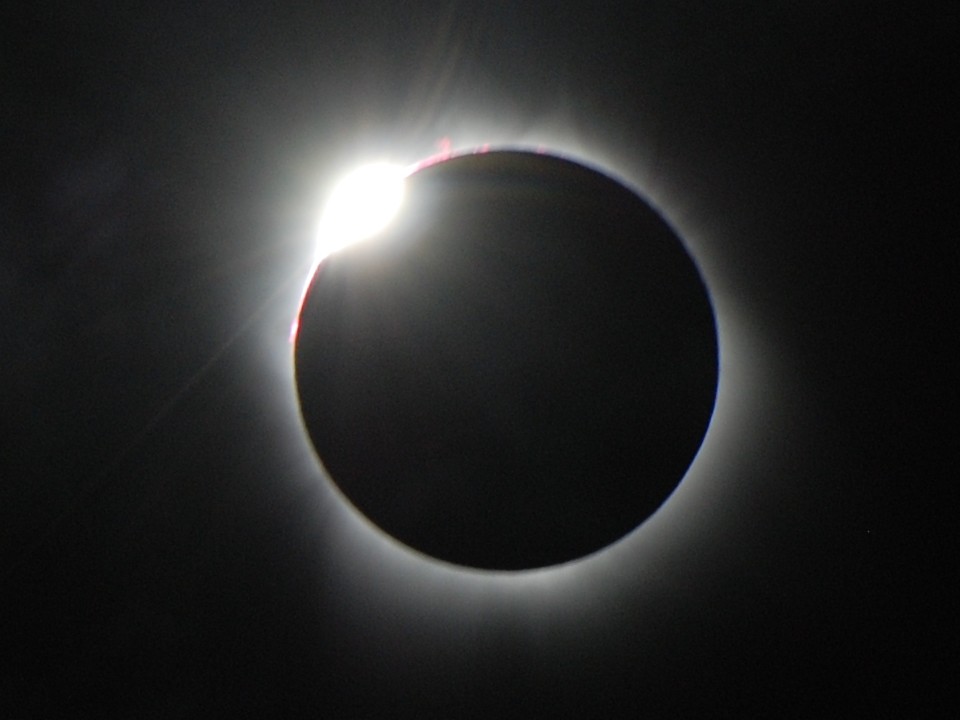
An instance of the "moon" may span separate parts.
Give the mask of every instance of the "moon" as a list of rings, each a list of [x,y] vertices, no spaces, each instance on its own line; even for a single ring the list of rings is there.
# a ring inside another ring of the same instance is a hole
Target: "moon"
[[[631,533],[669,499],[701,445],[713,411],[719,370],[716,326],[708,291],[693,259],[665,219],[634,191],[602,171],[546,153],[500,151],[463,155],[422,167],[396,184],[396,174],[365,171],[343,186],[362,193],[335,192],[326,221],[344,237],[366,237],[361,243],[334,242],[310,282],[300,312],[294,355],[301,416],[320,463],[347,503],[403,545],[437,560],[473,568],[519,570],[556,565],[595,553]],[[358,227],[344,220],[359,208],[363,221]]]

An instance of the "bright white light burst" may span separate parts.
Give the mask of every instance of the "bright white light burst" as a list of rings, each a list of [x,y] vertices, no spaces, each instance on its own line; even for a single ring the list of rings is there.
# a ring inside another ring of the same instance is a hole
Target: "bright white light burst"
[[[319,240],[319,251],[320,259],[355,242],[371,237],[384,228],[396,214],[403,199],[406,170],[402,167],[384,163],[363,166],[353,171],[336,185],[325,206],[321,220]]]

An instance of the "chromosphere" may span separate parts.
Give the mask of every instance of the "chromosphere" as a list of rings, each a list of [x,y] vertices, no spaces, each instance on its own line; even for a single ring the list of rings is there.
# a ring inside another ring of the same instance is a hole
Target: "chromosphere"
[[[463,155],[425,166],[406,178],[403,206],[390,224],[373,237],[328,256],[318,267],[303,301],[295,350],[296,376],[304,425],[330,478],[360,513],[405,545],[440,560],[477,568],[516,570],[558,564],[596,552],[631,532],[662,505],[684,476],[703,439],[714,407],[718,375],[717,332],[708,293],[694,262],[665,220],[634,192],[604,173],[549,154],[506,151]]]

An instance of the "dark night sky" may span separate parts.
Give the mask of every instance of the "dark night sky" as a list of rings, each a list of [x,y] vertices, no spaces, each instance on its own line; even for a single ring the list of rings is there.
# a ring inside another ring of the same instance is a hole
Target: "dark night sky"
[[[954,557],[955,439],[947,432],[957,401],[947,349],[956,335],[957,209],[950,187],[959,145],[948,102],[956,93],[956,11],[886,10],[887,3],[599,3],[241,3],[39,4],[0,12],[2,179],[0,189],[0,695],[9,717],[395,717],[875,716],[899,703],[930,717],[953,690],[956,640],[948,630]],[[413,162],[435,152],[442,137],[458,148],[487,143],[548,147],[606,167],[643,192],[681,234],[712,292],[722,345],[719,405],[700,455],[678,491],[652,520],[608,551],[565,567],[518,575],[481,573],[440,565],[401,549],[349,512],[316,463],[297,414],[287,335],[307,271],[320,201],[339,174],[368,158]]]

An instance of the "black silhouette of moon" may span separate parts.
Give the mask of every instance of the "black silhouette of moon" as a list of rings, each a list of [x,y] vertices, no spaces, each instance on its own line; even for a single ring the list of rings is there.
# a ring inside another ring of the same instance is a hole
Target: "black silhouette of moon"
[[[331,255],[320,264],[303,300],[295,349],[296,378],[304,426],[329,477],[358,511],[401,543],[440,560],[475,568],[515,570],[559,564],[596,552],[634,530],[663,504],[683,477],[702,442],[713,410],[718,378],[717,334],[709,295],[694,262],[665,220],[631,189],[597,170],[548,154],[506,151],[458,156],[417,170],[406,179],[405,198],[397,217],[376,236]]]

